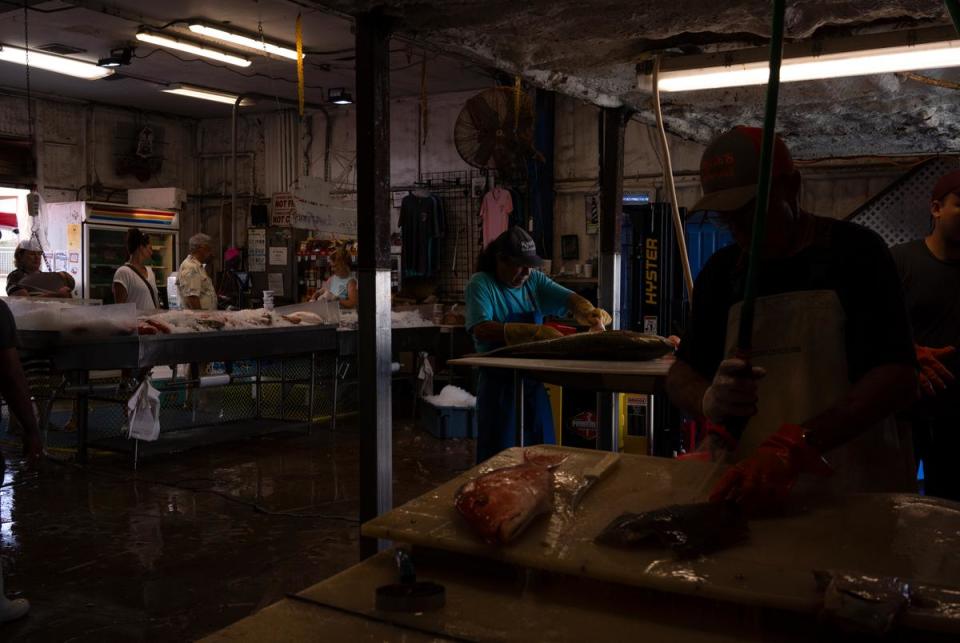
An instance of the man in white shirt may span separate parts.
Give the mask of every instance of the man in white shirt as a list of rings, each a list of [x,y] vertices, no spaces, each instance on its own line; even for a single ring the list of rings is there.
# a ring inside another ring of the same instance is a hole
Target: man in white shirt
[[[182,307],[188,309],[209,311],[216,310],[217,306],[216,294],[212,281],[204,269],[204,265],[212,254],[210,235],[199,233],[191,237],[189,241],[189,253],[180,266],[177,278],[177,287]]]
[[[182,308],[201,311],[215,311],[217,307],[217,297],[212,281],[204,269],[204,264],[212,255],[210,235],[199,233],[192,236],[188,241],[189,254],[180,265],[176,283]],[[202,375],[208,372],[208,364],[190,363],[190,379],[197,382]],[[187,407],[192,406],[195,401],[194,392],[196,387],[189,385],[187,393]]]

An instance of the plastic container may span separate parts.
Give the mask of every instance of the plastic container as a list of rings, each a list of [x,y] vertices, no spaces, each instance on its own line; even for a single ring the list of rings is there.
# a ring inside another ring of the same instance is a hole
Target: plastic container
[[[429,403],[424,403],[421,418],[421,426],[434,437],[442,439],[463,438],[475,438],[477,434],[477,415],[475,409],[458,407],[437,407]]]

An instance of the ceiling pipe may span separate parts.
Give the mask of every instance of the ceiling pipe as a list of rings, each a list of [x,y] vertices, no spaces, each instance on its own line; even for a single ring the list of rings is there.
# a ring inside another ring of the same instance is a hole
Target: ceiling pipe
[[[247,95],[240,94],[236,99],[232,107],[232,117],[231,121],[232,135],[232,172],[231,195],[231,247],[236,247],[236,243],[237,205],[237,196],[238,164],[237,157],[238,127],[237,123],[239,106]],[[221,262],[223,261],[224,253],[222,234],[222,225],[223,213],[221,208],[220,216],[221,226],[220,251]]]
[[[237,202],[238,180],[238,111],[241,104],[245,99],[267,98],[281,104],[292,106],[298,105],[296,101],[283,98],[256,93],[246,93],[238,96],[232,107],[231,127],[232,131],[232,147],[231,218],[231,228],[230,241],[231,247],[236,247],[236,231],[238,216]],[[329,112],[323,104],[311,103],[304,103],[305,109],[317,110],[325,115],[326,127],[324,158],[324,179],[329,181],[330,171],[330,140],[332,133],[332,123]],[[222,262],[224,256],[223,229],[223,210],[219,213],[220,225],[220,259]],[[250,194],[254,194],[254,186],[251,186]]]

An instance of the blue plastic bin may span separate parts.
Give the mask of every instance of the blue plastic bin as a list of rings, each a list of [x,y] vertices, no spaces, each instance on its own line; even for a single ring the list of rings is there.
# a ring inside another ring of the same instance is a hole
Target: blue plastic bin
[[[421,422],[422,427],[433,436],[440,439],[463,438],[475,438],[477,434],[477,421],[475,409],[456,407],[438,407],[426,402],[422,407]]]

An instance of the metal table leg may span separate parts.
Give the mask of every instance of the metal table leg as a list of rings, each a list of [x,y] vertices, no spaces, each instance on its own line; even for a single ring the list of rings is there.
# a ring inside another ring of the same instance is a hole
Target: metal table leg
[[[87,387],[89,383],[89,371],[80,371],[78,374],[78,391],[76,404],[77,424],[77,434],[78,446],[77,459],[78,463],[83,464],[87,463],[88,417],[89,404]]]
[[[521,447],[525,446],[524,435],[524,385],[522,372],[518,370],[514,370],[514,390],[515,424],[516,435],[515,444]]]
[[[280,385],[280,417],[281,421],[285,420],[286,384],[286,359],[281,358],[280,363],[281,374]]]
[[[619,444],[619,410],[618,406],[619,394],[602,392],[596,394],[596,401],[598,412],[598,435],[597,448],[601,450],[617,452]]]
[[[262,390],[262,366],[260,358],[256,359],[256,372],[255,379],[256,393],[255,416],[257,419],[261,419],[262,410],[261,412]]]
[[[333,397],[332,403],[331,426],[331,430],[334,434],[336,431],[336,427],[338,411],[338,385],[340,377],[340,360],[339,355],[335,358],[334,378],[332,395]]]
[[[307,423],[308,433],[312,432],[314,413],[315,387],[316,353],[311,353],[309,358],[310,360],[308,394],[308,414]]]

